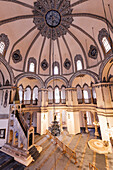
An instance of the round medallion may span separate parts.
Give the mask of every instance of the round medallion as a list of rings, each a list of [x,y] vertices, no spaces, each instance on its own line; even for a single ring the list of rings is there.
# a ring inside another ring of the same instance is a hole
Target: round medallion
[[[49,38],[53,39],[51,40],[55,40],[59,37],[66,34],[67,33],[70,26],[73,21],[73,17],[71,15],[73,10],[70,5],[70,0],[63,1],[63,5],[61,7],[62,1],[63,0],[56,0],[55,2],[52,0],[46,0],[48,1],[42,0],[36,0],[38,1],[34,2],[34,10],[32,11],[34,16],[33,21],[37,28],[40,32],[42,36]]]
[[[56,27],[60,24],[61,18],[60,13],[59,12],[54,10],[49,10],[51,11],[48,11],[45,17],[46,21],[47,24],[51,27]]]

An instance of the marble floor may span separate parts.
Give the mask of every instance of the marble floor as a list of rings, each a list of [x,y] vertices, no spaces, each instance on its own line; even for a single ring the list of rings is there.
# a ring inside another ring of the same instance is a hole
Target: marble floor
[[[68,135],[66,132],[63,132],[62,135],[59,136],[59,139],[64,143],[70,148],[76,152],[77,158],[77,164],[74,164],[70,159],[70,158],[65,155],[61,150],[58,145],[56,145],[45,135],[38,137],[38,135],[35,139],[35,143],[38,145],[42,146],[43,150],[40,155],[40,156],[36,161],[31,163],[28,167],[25,168],[25,170],[77,170],[75,169],[82,170],[88,170],[89,168],[89,163],[93,164],[98,170],[113,170],[113,154],[107,154],[105,155],[96,153],[89,148],[88,146],[88,142],[89,140],[94,138],[95,137],[91,134],[92,133],[88,134]]]

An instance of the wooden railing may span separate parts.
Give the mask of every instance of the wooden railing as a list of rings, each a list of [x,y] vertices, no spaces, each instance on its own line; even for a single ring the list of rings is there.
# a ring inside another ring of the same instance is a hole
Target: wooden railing
[[[71,160],[74,160],[74,164],[78,163],[77,162],[76,153],[67,146],[61,141],[57,138],[53,136],[49,130],[46,130],[46,134],[49,135],[50,139],[53,139],[56,143],[57,144],[58,144],[61,149],[62,149],[64,153],[66,153],[70,156]]]
[[[95,166],[90,163],[89,164],[89,170],[98,170]]]
[[[24,132],[27,138],[27,132],[29,128],[27,123],[23,116],[22,117],[21,113],[19,113],[16,109],[16,113],[15,114]]]

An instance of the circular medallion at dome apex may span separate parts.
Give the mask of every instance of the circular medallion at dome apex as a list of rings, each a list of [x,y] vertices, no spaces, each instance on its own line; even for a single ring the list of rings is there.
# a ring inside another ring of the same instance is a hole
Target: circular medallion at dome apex
[[[54,10],[49,10],[51,11],[48,11],[45,17],[46,21],[46,22],[48,25],[48,26],[52,27],[56,27],[60,24],[61,18],[60,13],[59,12]]]
[[[50,6],[46,4],[44,0],[37,0],[37,2],[34,2],[34,8],[33,12],[34,16],[33,21],[37,28],[41,33],[41,35],[45,37],[50,38],[53,40],[54,40],[61,36],[66,34],[68,32],[68,28],[69,28],[73,21],[73,19],[71,15],[69,14],[72,14],[72,8],[70,6],[70,1],[68,0],[63,1],[63,5],[61,8],[60,5],[62,2],[62,0],[58,0],[54,1],[48,0],[51,5]]]

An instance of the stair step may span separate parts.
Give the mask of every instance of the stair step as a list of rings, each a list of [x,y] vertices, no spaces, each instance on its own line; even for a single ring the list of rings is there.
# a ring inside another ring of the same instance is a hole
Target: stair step
[[[36,161],[40,154],[37,150],[35,146],[33,146],[33,147],[29,149],[29,152],[33,159]]]
[[[6,156],[0,159],[0,169],[5,167],[7,165],[14,161],[14,159],[15,158]]]

